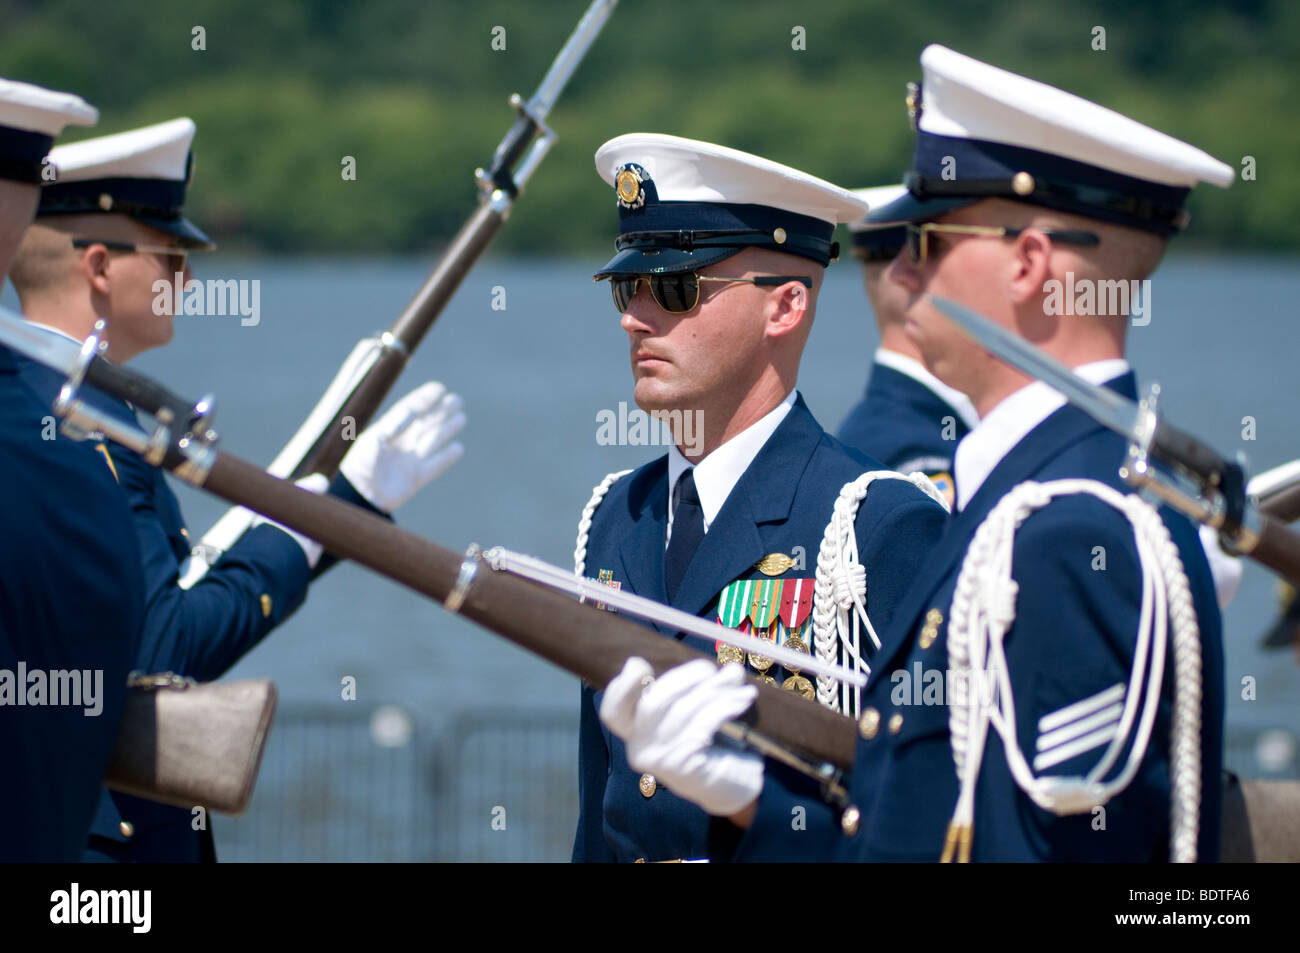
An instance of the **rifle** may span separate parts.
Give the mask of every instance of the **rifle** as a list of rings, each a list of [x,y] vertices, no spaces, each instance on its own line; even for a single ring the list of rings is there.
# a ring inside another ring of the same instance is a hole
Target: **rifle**
[[[1257,475],[1250,480],[1247,489],[1248,495],[1255,499],[1261,511],[1285,523],[1290,523],[1300,519],[1300,460],[1295,460]]]
[[[526,102],[516,93],[508,100],[517,118],[497,147],[489,168],[474,170],[480,203],[453,239],[424,284],[387,331],[357,343],[306,420],[267,469],[274,476],[295,479],[317,472],[332,477],[350,446],[350,437],[366,426],[378,410],[417,347],[507,219],[519,194],[557,139],[545,122],[554,104],[612,12],[617,0],[593,0],[532,97]],[[182,588],[191,588],[251,524],[257,514],[238,506],[225,514],[197,543],[179,581]]]
[[[1243,463],[1225,458],[1197,437],[1178,429],[1160,417],[1157,406],[1160,389],[1155,385],[1139,404],[1107,388],[1090,383],[1019,336],[962,304],[931,295],[934,306],[989,353],[1033,378],[1044,381],[1096,421],[1129,440],[1128,454],[1118,473],[1130,485],[1144,489],[1191,518],[1218,531],[1222,545],[1229,554],[1248,556],[1294,584],[1300,585],[1300,535],[1249,497]],[[1170,467],[1170,473],[1157,468],[1155,461]]]
[[[162,465],[187,482],[238,505],[245,505],[314,539],[338,557],[351,559],[437,602],[598,687],[605,687],[633,654],[647,659],[657,674],[689,660],[710,657],[589,604],[574,602],[555,590],[520,576],[487,571],[476,546],[462,557],[341,500],[311,493],[217,449],[211,397],[191,405],[142,375],[116,367],[103,358],[95,334],[80,347],[26,327],[21,318],[0,307],[0,344],[11,346],[70,375],[54,406],[68,435],[81,440],[96,432],[133,450],[155,466]],[[840,781],[853,767],[857,734],[854,720],[776,687],[759,683],[753,708],[720,732],[821,781],[826,800],[844,808],[848,795]],[[1300,855],[1300,841],[1292,824],[1300,797],[1300,784],[1250,780],[1238,789],[1235,777],[1227,776],[1223,855],[1225,859],[1293,860]],[[152,434],[87,407],[75,394],[84,380],[151,413],[159,424]],[[155,743],[153,738],[119,740],[119,749]]]
[[[705,655],[615,614],[573,600],[553,588],[509,572],[493,570],[475,546],[464,556],[425,540],[368,511],[332,497],[316,495],[217,448],[211,396],[191,404],[147,377],[104,359],[97,333],[80,345],[33,329],[20,317],[0,307],[0,342],[68,375],[54,406],[65,434],[77,440],[97,435],[131,449],[152,465],[164,467],[182,480],[239,506],[246,506],[316,541],[338,558],[350,559],[437,602],[598,687],[604,687],[633,655],[647,658],[657,673]],[[727,733],[822,780],[832,794],[843,794],[835,775],[852,765],[856,735],[854,721],[782,689],[760,683],[754,709]],[[88,383],[152,415],[157,426],[150,432],[97,411],[78,398],[82,383]]]

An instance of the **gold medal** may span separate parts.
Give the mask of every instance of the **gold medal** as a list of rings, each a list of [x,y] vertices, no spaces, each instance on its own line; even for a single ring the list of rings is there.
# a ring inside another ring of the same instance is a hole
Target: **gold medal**
[[[767,576],[775,576],[782,575],[795,565],[795,561],[788,556],[778,552],[767,555],[754,566],[757,570]]]
[[[724,643],[717,648],[717,657],[719,664],[743,664],[745,659],[746,654],[744,650],[737,647]]]
[[[782,686],[785,690],[794,692],[809,700],[815,699],[815,690],[811,681],[801,675],[796,674],[785,680]]]
[[[774,664],[772,659],[752,651],[748,653],[748,662],[758,673],[767,672]],[[775,623],[767,629],[751,631],[751,634],[776,644],[778,640]]]
[[[797,652],[811,655],[810,650],[807,645],[802,639],[795,635],[791,635],[783,642],[784,646]],[[788,663],[784,666],[797,676],[803,670],[800,668],[796,668]]]
[[[775,678],[770,675],[764,674],[756,676],[756,680],[762,683],[770,685],[777,685]]]

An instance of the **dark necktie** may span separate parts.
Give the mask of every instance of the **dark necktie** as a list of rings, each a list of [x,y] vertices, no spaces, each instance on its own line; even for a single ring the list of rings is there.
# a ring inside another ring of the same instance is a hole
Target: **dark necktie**
[[[693,469],[685,472],[677,483],[677,500],[674,511],[671,535],[665,552],[664,563],[665,590],[670,603],[674,600],[688,566],[705,534],[701,502],[694,482]]]

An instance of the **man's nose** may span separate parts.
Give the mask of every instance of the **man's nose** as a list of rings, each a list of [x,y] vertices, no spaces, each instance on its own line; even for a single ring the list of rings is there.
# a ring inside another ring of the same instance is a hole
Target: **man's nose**
[[[642,281],[624,312],[620,323],[622,328],[630,334],[643,333],[652,333],[655,329],[654,320],[663,313],[649,291],[648,282]]]
[[[918,293],[922,290],[924,283],[920,270],[912,261],[909,251],[904,247],[891,261],[886,271],[885,279],[901,286],[911,292]]]

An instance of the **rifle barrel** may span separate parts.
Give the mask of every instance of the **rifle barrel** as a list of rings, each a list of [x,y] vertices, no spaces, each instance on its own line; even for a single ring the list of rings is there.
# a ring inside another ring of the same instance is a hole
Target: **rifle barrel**
[[[604,687],[634,654],[646,658],[657,672],[706,655],[618,616],[575,601],[538,583],[480,566],[459,613],[598,687]],[[433,600],[444,602],[455,587],[465,557],[398,528],[382,518],[342,501],[307,492],[227,453],[220,453],[200,486],[232,503],[253,509],[317,541],[336,556],[356,562]],[[754,730],[810,758],[846,769],[852,766],[856,734],[854,721],[784,690],[759,683],[754,710]]]

